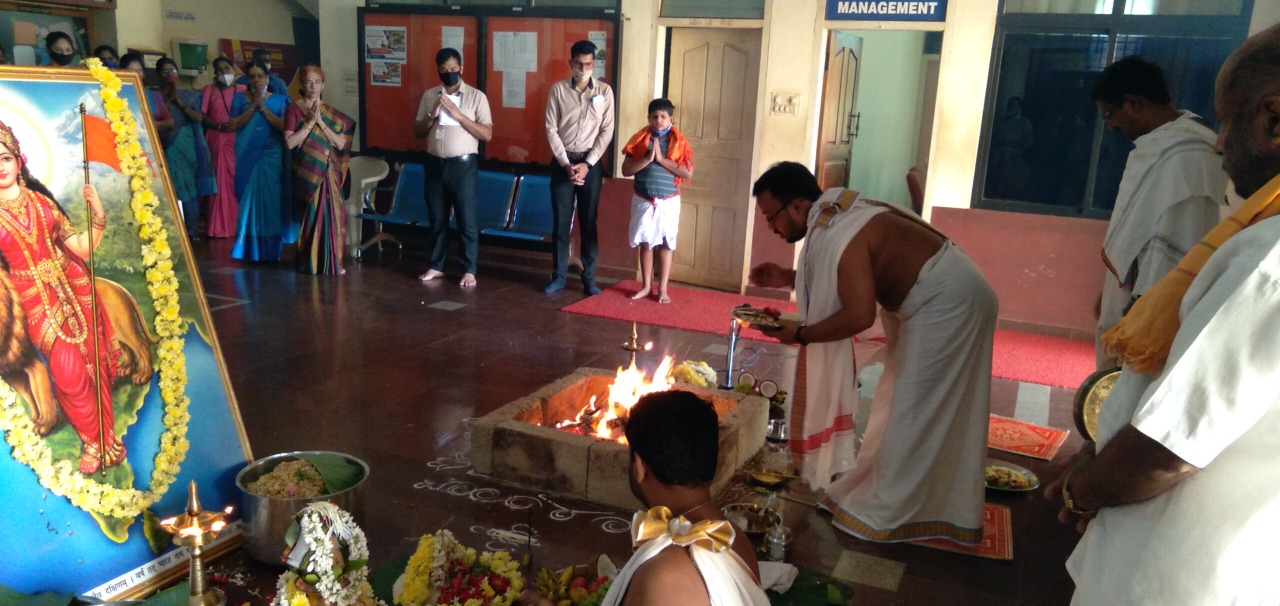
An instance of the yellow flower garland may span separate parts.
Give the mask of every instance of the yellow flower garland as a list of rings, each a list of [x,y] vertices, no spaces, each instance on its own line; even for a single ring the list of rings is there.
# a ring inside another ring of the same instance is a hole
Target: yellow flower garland
[[[96,482],[85,476],[69,461],[53,461],[50,448],[34,431],[34,424],[18,402],[16,394],[7,384],[0,384],[0,426],[13,450],[13,458],[33,469],[42,485],[58,496],[66,496],[73,505],[89,512],[117,518],[133,518],[158,501],[168,490],[179,471],[189,447],[186,437],[190,400],[184,395],[187,381],[183,336],[188,327],[180,320],[177,278],[174,273],[167,233],[159,216],[154,211],[160,201],[151,190],[150,169],[142,152],[137,126],[125,100],[117,96],[123,83],[95,57],[86,61],[89,71],[101,83],[99,92],[109,122],[116,137],[116,149],[124,174],[130,178],[131,199],[130,206],[139,225],[139,234],[144,243],[141,250],[148,286],[156,313],[154,328],[161,341],[158,347],[159,386],[164,406],[164,431],[160,437],[160,452],[155,456],[150,489],[118,488]]]

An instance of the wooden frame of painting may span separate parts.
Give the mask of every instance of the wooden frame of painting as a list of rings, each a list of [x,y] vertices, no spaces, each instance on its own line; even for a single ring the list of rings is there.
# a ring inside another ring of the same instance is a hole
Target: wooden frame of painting
[[[121,71],[119,96],[133,117],[157,204],[149,211],[137,202],[138,179],[127,176],[129,152],[101,159],[103,124],[111,152],[121,116],[104,97],[100,82],[86,69],[4,67],[0,69],[0,118],[13,137],[0,128],[0,193],[15,182],[15,157],[30,171],[16,199],[0,200],[0,288],[0,310],[0,346],[31,353],[25,358],[0,360],[0,484],[7,494],[0,502],[0,536],[6,546],[0,584],[23,593],[58,592],[113,599],[146,596],[186,572],[187,549],[175,547],[157,521],[185,510],[188,482],[196,481],[206,511],[239,502],[234,475],[252,457],[173,188],[145,91],[137,74]],[[87,168],[107,218],[92,256],[96,289],[89,289],[86,257],[75,250],[87,250],[90,211],[84,202],[85,150],[97,144]],[[212,557],[239,544],[239,525],[233,522],[206,552]],[[175,315],[185,332],[162,331],[158,319]],[[51,378],[41,390],[39,375]],[[50,196],[39,195],[38,180]],[[85,308],[91,290],[97,299]],[[185,391],[173,389],[185,380]]]

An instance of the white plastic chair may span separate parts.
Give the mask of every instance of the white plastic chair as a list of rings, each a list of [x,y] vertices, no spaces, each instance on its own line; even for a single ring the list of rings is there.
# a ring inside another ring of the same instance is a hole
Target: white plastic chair
[[[362,222],[356,215],[373,208],[371,194],[381,180],[388,176],[390,167],[386,161],[372,156],[358,156],[351,159],[348,165],[351,183],[351,194],[344,202],[348,218],[347,227],[346,244],[352,256],[358,258],[360,254],[360,244],[362,240]]]

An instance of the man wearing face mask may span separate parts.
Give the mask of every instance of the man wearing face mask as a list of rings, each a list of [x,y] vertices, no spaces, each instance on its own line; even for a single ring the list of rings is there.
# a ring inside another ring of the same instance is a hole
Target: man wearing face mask
[[[614,95],[608,84],[592,77],[595,61],[596,45],[583,39],[572,46],[570,64],[573,77],[552,84],[546,109],[546,127],[548,141],[555,159],[551,183],[554,229],[554,270],[550,281],[542,290],[549,294],[565,289],[570,245],[571,218],[576,204],[581,242],[582,281],[586,295],[595,295],[601,292],[595,281],[594,271],[598,247],[596,223],[599,193],[602,181],[602,169],[598,166],[614,134]]]
[[[104,44],[95,48],[92,55],[97,58],[109,69],[116,69],[119,65],[119,56],[115,48],[109,45]]]
[[[269,82],[267,91],[273,94],[289,95],[287,83],[284,80],[272,73],[271,52],[264,48],[256,48],[252,51],[251,58],[251,63],[261,63],[267,68]],[[243,75],[235,80],[236,85],[247,86],[248,83],[247,76]]]
[[[72,67],[75,55],[74,50],[74,45],[71,36],[63,32],[53,31],[46,36],[45,47],[49,57],[50,65],[57,67]]]
[[[430,222],[431,257],[429,269],[418,277],[424,283],[444,276],[449,208],[453,209],[462,246],[461,260],[464,267],[464,274],[460,282],[461,287],[474,287],[476,283],[478,244],[475,197],[478,179],[477,153],[480,141],[489,141],[493,135],[490,107],[485,94],[462,81],[463,68],[461,54],[453,48],[443,48],[435,55],[441,84],[423,93],[414,125],[415,137],[427,139],[425,198]]]

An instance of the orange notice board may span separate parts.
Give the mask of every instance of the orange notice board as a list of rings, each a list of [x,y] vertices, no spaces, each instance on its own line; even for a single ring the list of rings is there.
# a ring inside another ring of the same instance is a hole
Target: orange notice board
[[[609,20],[524,17],[489,17],[487,21],[486,46],[486,87],[494,122],[493,137],[486,147],[486,155],[489,159],[517,163],[551,163],[552,157],[546,136],[545,108],[551,86],[555,81],[570,78],[569,55],[571,46],[578,40],[594,40],[604,53],[597,54],[597,64],[604,64],[603,73],[597,68],[596,76],[608,82],[614,82],[614,59],[616,51],[615,22]],[[532,65],[512,64],[502,51],[512,38],[530,40],[529,36],[518,37],[511,34],[534,34],[536,56],[526,58]],[[536,71],[525,71],[522,67],[536,67]]]
[[[413,125],[422,95],[426,90],[440,84],[435,59],[436,52],[442,48],[446,37],[454,44],[461,33],[464,81],[475,86],[479,67],[478,48],[478,17],[462,15],[400,14],[370,13],[365,15],[361,39],[366,41],[365,48],[361,48],[364,148],[397,151],[425,151],[425,141],[414,138]],[[379,42],[368,43],[382,32],[397,33],[401,27],[406,35],[403,50],[394,44],[388,49]]]

